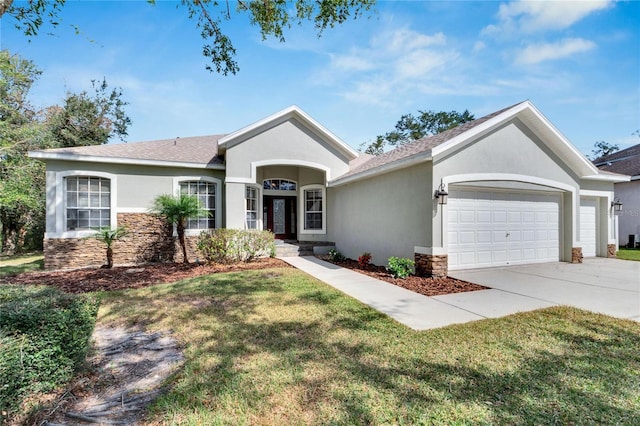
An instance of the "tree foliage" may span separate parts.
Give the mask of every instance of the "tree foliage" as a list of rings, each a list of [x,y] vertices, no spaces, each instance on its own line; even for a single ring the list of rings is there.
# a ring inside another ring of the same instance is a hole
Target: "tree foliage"
[[[180,245],[182,250],[184,263],[189,263],[188,261],[185,240],[185,231],[187,218],[195,218],[207,214],[201,207],[198,198],[191,195],[182,194],[174,195],[164,194],[156,197],[151,210],[165,219],[168,224],[175,225]]]
[[[383,135],[378,135],[375,140],[368,145],[364,142],[361,146],[365,153],[376,155],[382,154],[387,146],[395,147],[415,141],[423,137],[440,133],[472,120],[476,119],[467,109],[461,113],[456,111],[445,112],[445,111],[436,112],[432,111],[419,111],[417,116],[410,114],[402,115],[400,119],[396,124],[394,130]]]
[[[252,26],[257,26],[263,39],[273,37],[284,43],[286,30],[294,24],[301,24],[308,21],[313,22],[319,37],[328,28],[332,28],[350,19],[355,19],[370,11],[376,0],[237,0],[233,12],[229,1],[207,0],[181,0],[180,4],[185,8],[190,19],[194,20],[204,42],[202,53],[211,61],[205,68],[224,75],[235,74],[240,70],[235,58],[236,50],[231,40],[224,30],[224,23],[230,20],[236,15],[247,15]],[[59,14],[66,0],[32,0],[16,3],[11,0],[4,0],[0,5],[0,17],[5,13],[14,17],[17,23],[15,27],[30,37],[37,35],[45,23],[55,27],[60,23]],[[155,4],[156,0],[147,0],[150,4]]]
[[[113,136],[124,136],[131,121],[124,112],[125,102],[121,100],[121,90],[108,91],[106,81],[94,86],[95,94],[91,96],[85,92],[79,94],[67,93],[63,106],[51,106],[41,111],[32,106],[28,97],[32,84],[42,74],[32,62],[2,49],[0,54],[0,247],[3,253],[11,254],[26,248],[41,248],[45,224],[45,167],[43,163],[28,158],[28,151],[68,146],[105,143]]]
[[[599,158],[613,153],[619,150],[619,146],[616,144],[611,144],[604,141],[598,141],[594,143],[594,148],[592,151],[592,157],[594,160]]]

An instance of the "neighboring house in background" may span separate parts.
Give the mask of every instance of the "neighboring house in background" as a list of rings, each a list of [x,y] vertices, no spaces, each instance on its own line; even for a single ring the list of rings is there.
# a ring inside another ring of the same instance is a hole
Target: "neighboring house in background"
[[[620,245],[629,245],[630,241],[630,235],[633,235],[634,245],[640,245],[640,144],[634,146],[594,160],[593,163],[601,170],[609,172],[618,173],[631,176],[631,180],[627,182],[622,182],[616,183],[614,187],[615,193],[615,198],[620,200],[623,204],[623,209],[618,214],[618,231]]]
[[[271,229],[278,238],[302,241],[333,242],[342,253],[355,259],[364,252],[371,252],[374,263],[385,264],[390,256],[415,258],[418,274],[443,276],[448,270],[555,261],[581,261],[582,256],[609,256],[615,254],[614,219],[610,208],[615,183],[626,181],[628,177],[601,172],[566,139],[528,100],[442,133],[416,141],[375,157],[359,154],[295,105],[228,135],[183,138],[146,142],[34,151],[29,155],[47,163],[47,223],[45,239],[45,264],[47,268],[98,265],[102,262],[102,248],[86,237],[94,227],[126,225],[131,234],[120,242],[114,253],[116,264],[172,259],[176,255],[166,243],[166,227],[148,211],[156,195],[181,191],[199,196],[210,217],[189,221],[191,235],[214,227]]]

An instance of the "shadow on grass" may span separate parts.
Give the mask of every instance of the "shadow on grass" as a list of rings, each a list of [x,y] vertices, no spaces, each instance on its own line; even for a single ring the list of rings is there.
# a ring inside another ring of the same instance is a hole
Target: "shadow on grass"
[[[155,414],[187,422],[377,424],[381,423],[512,424],[640,424],[640,391],[637,384],[640,367],[640,326],[569,308],[557,308],[427,332],[415,333],[353,300],[298,273],[276,273],[272,270],[201,278],[155,288],[152,298],[147,290],[121,294],[127,303],[113,304],[103,319],[130,318],[160,327],[174,329],[185,345],[186,362],[183,371],[176,375],[174,388],[156,404]]]
[[[42,259],[32,261],[15,265],[0,266],[0,279],[5,278],[11,277],[23,273],[27,272],[43,270],[44,268],[44,260]]]

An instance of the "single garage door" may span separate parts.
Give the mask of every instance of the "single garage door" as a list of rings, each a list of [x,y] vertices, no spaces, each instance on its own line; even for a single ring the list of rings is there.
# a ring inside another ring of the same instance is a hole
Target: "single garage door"
[[[584,257],[596,257],[596,235],[597,229],[596,212],[597,200],[592,198],[581,198],[580,213],[580,242],[582,249],[582,253]]]
[[[450,269],[458,269],[500,266],[516,264],[559,261],[560,245],[560,194],[534,191],[531,192],[468,188],[451,188],[448,205],[448,260]]]

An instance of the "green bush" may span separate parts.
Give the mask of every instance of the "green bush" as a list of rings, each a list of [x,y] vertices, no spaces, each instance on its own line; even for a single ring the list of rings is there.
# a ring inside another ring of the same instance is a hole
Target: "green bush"
[[[406,278],[413,273],[414,261],[410,259],[406,258],[400,258],[393,256],[388,259],[388,265],[387,270],[392,274],[394,278]]]
[[[333,262],[340,262],[345,260],[345,256],[340,252],[333,248],[328,251],[329,260]]]
[[[54,288],[14,286],[0,286],[0,411],[13,412],[25,397],[35,392],[46,392],[70,380],[77,369],[83,362],[89,347],[89,340],[95,325],[98,303],[95,299],[84,295],[68,295]]]
[[[219,228],[208,231],[204,231],[200,234],[197,244],[199,250],[208,262],[223,263],[230,263],[242,261],[248,262],[258,257],[274,256],[275,250],[274,234],[269,231],[255,230],[243,230]]]

